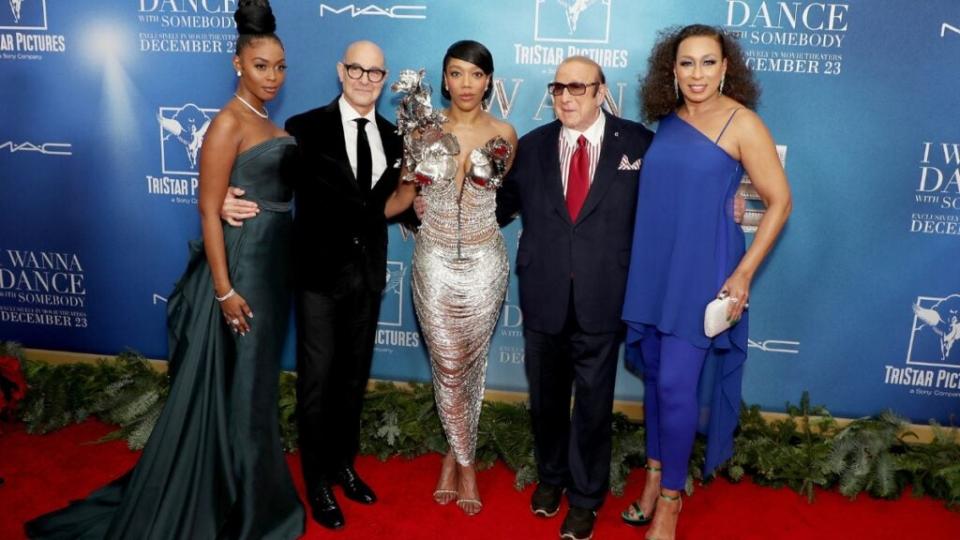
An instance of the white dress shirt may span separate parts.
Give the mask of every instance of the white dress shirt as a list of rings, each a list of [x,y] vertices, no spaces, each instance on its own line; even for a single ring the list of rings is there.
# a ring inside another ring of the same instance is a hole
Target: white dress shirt
[[[345,99],[342,94],[338,102],[342,120],[344,136],[348,158],[355,178],[357,174],[357,145],[358,125],[354,120],[362,116],[370,121],[364,126],[370,148],[372,160],[372,169],[371,188],[376,185],[379,179],[387,168],[386,158],[376,121],[375,108],[365,115],[360,115]]]
[[[600,153],[605,126],[605,114],[601,110],[598,117],[591,126],[582,132],[565,127],[562,127],[559,139],[559,151],[563,190],[565,197],[567,189],[570,162],[577,147],[577,141],[582,134],[586,139],[590,165],[589,170],[589,186],[592,184]]]

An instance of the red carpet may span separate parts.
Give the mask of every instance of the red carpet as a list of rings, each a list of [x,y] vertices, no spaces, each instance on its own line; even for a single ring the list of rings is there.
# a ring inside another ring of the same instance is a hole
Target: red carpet
[[[960,539],[960,514],[946,510],[941,501],[905,496],[897,501],[879,501],[863,496],[852,502],[835,492],[819,492],[813,506],[790,490],[764,488],[748,482],[733,485],[721,479],[701,488],[684,502],[679,537],[683,539]],[[537,519],[527,510],[531,487],[519,493],[512,487],[513,473],[501,464],[478,475],[485,507],[477,517],[466,517],[453,504],[441,508],[432,501],[431,495],[441,456],[431,455],[411,460],[396,458],[383,463],[369,456],[358,459],[357,469],[376,490],[382,501],[368,508],[341,499],[348,524],[344,530],[332,532],[310,522],[305,538],[331,538],[342,540],[385,538],[400,539],[556,539],[563,513],[550,520]],[[45,436],[29,436],[20,424],[0,424],[0,475],[7,480],[0,488],[0,540],[22,538],[21,525],[28,518],[64,505],[70,499],[80,498],[132,466],[138,455],[127,450],[124,442],[87,445],[112,429],[94,420]],[[640,471],[635,471],[624,498],[609,498],[600,514],[595,539],[642,539],[644,529],[635,529],[619,523],[619,512],[640,490]],[[288,461],[302,495],[299,461],[291,456]]]

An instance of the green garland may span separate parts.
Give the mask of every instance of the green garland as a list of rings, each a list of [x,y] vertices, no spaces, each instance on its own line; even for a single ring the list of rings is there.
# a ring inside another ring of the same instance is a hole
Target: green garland
[[[873,497],[897,498],[909,484],[916,496],[927,495],[944,500],[948,507],[960,509],[960,442],[956,435],[931,422],[935,436],[931,444],[907,444],[913,434],[905,431],[907,421],[891,413],[856,420],[841,429],[824,407],[812,407],[805,392],[798,406],[787,404],[787,418],[767,422],[757,406],[743,408],[733,457],[720,474],[736,482],[747,476],[760,485],[789,487],[813,501],[815,488],[837,488],[849,498],[865,491]],[[47,433],[94,416],[121,428],[104,439],[125,439],[131,449],[142,449],[162,408],[168,389],[167,375],[157,373],[143,357],[133,352],[124,352],[114,361],[101,360],[94,364],[50,364],[27,360],[17,344],[0,343],[0,353],[21,359],[30,388],[19,412],[30,433]],[[396,455],[412,457],[431,452],[445,452],[447,447],[436,411],[431,385],[413,383],[408,390],[389,383],[379,383],[367,394],[361,422],[360,452],[383,459]],[[499,459],[516,472],[515,486],[519,489],[537,480],[529,413],[524,404],[484,402],[478,431],[477,462],[482,469]],[[644,462],[644,428],[618,413],[614,418],[610,484],[612,492],[622,494],[628,472]],[[284,449],[293,452],[297,442],[295,376],[285,372],[280,377],[279,419]],[[704,461],[704,444],[699,440],[694,449],[686,491],[692,493]]]

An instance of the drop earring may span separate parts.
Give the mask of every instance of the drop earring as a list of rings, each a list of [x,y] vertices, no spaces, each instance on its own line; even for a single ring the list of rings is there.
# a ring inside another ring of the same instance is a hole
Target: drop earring
[[[678,102],[680,98],[679,91],[678,82],[676,74],[674,74],[673,87],[674,85],[675,97]]]
[[[723,95],[724,84],[725,80],[725,76],[726,75],[722,76],[721,81],[719,87],[719,91],[720,95]]]
[[[238,77],[242,77],[240,76],[242,75],[240,70],[237,70],[236,72],[236,76]]]

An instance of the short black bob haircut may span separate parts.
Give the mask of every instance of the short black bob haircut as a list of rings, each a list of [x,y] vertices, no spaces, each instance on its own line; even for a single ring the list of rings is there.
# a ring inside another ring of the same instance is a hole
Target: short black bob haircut
[[[448,49],[443,59],[443,67],[442,72],[444,75],[448,62],[452,59],[456,59],[471,63],[478,67],[487,75],[491,75],[494,71],[494,65],[492,55],[486,47],[478,42],[470,40],[462,40],[451,45]],[[483,101],[487,101],[492,93],[492,84],[484,90]],[[441,84],[441,94],[445,99],[449,100],[452,98],[446,88]]]

